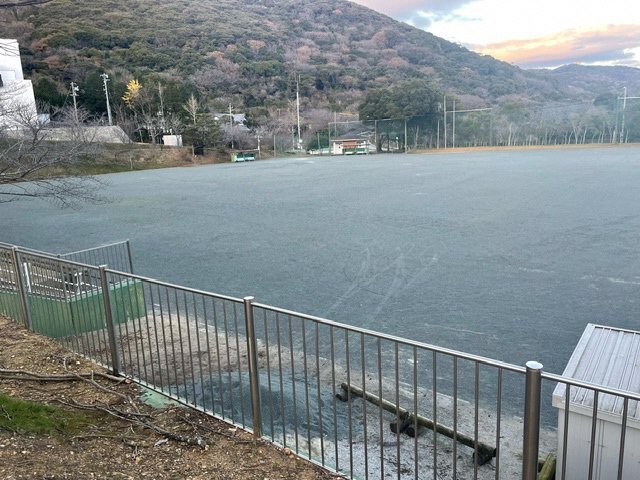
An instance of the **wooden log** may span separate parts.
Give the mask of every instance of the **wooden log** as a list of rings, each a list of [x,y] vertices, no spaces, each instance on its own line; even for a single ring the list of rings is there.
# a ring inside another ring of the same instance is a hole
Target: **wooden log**
[[[390,430],[394,433],[405,433],[410,426],[412,425],[413,421],[410,417],[406,416],[407,417],[401,417],[398,421],[394,421],[390,423]]]
[[[455,433],[453,429],[438,423],[433,422],[432,420],[422,416],[416,415],[401,407],[385,399],[364,391],[360,388],[355,386],[342,383],[340,388],[346,393],[341,397],[346,400],[352,395],[360,397],[373,404],[379,406],[390,413],[395,414],[402,420],[409,420],[408,425],[412,425],[416,424],[435,431],[448,437],[448,438],[455,439],[460,443],[473,449],[478,461],[478,465],[483,465],[492,459],[496,454],[496,448],[479,441],[476,448],[476,443],[473,438],[465,434],[459,432]]]
[[[408,426],[405,430],[404,433],[413,438],[421,434],[422,426],[418,423],[417,426],[411,418]]]
[[[540,480],[551,480],[555,478],[556,464],[556,458],[553,453],[549,453],[546,458],[539,473],[538,478]]]

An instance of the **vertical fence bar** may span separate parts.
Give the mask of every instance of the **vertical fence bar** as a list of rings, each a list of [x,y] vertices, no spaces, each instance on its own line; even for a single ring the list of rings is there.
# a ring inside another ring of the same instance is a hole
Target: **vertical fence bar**
[[[254,320],[252,303],[255,298],[251,296],[244,297],[245,323],[246,321],[248,366],[250,382],[250,391],[252,407],[253,425],[253,433],[255,438],[261,438],[262,434],[261,404],[260,399],[260,389],[258,371],[257,351],[256,344]]]
[[[322,412],[321,389],[320,362],[320,356],[319,351],[320,347],[319,338],[320,332],[319,325],[316,321],[314,324],[315,328],[315,352],[316,372],[317,402],[318,409],[319,433],[321,453],[321,465],[325,467],[325,456],[324,433],[323,416]],[[265,332],[265,338],[267,335],[266,330]],[[269,387],[272,385],[269,381]],[[267,354],[267,361],[269,357]],[[269,351],[267,347],[267,352]]]
[[[566,391],[565,395],[563,420],[564,424],[563,431],[562,454],[563,453],[562,457],[561,472],[560,479],[564,480],[566,478],[567,460],[568,433],[570,406],[570,395],[571,385],[567,384],[565,385]]]
[[[285,415],[284,394],[283,375],[282,348],[283,344],[280,331],[280,316],[276,312],[275,317],[276,334],[278,349],[278,376],[279,382],[280,404],[279,406],[280,410],[281,425],[282,429],[283,446],[287,447],[287,437]],[[335,391],[334,393],[334,405],[335,403]]]
[[[438,420],[437,413],[437,355],[436,351],[432,351],[432,407],[433,411],[432,415],[434,427],[433,430],[433,477],[437,479],[437,428],[435,428]],[[414,413],[417,415],[417,408]],[[416,429],[416,438],[417,436],[417,427]]]
[[[130,240],[126,240],[126,248],[128,259],[129,273],[134,274],[133,265],[133,263],[131,251],[131,247]]]
[[[267,372],[267,377],[269,400],[269,410],[270,432],[271,440],[275,442],[275,430],[274,417],[273,402],[272,381],[270,355],[271,351],[269,339],[269,327],[267,321],[267,311],[263,309],[263,324],[265,339],[266,362]]]
[[[111,304],[109,287],[105,265],[99,266],[100,273],[106,324],[109,337],[109,344],[112,361],[112,371],[114,375],[119,375],[120,371],[120,359],[118,351],[113,317]]]
[[[591,436],[589,458],[589,462],[588,479],[591,480],[594,478],[594,467],[595,453],[596,435],[598,419],[597,415],[598,411],[598,405],[599,391],[594,389],[594,394],[592,415]]]
[[[480,391],[480,365],[476,360],[475,364],[474,387],[474,443],[473,466],[474,471],[473,476],[474,480],[478,479],[479,457],[478,453],[479,437],[479,413]]]
[[[503,369],[499,367],[498,371],[497,386],[497,391],[496,395],[497,399],[496,410],[496,435],[495,439],[496,443],[495,466],[495,479],[499,480],[500,476],[500,453],[501,431],[502,402],[502,391]]]
[[[625,440],[627,426],[628,412],[628,405],[629,399],[625,397],[623,405],[623,411],[622,420],[619,453],[617,479],[622,479],[623,473],[624,462]]]
[[[243,390],[244,390],[242,378],[242,363],[240,353],[240,336],[238,322],[237,303],[232,303],[233,317],[233,323],[235,342],[235,347],[237,366],[238,387],[240,398],[244,398]],[[246,426],[244,402],[240,402],[241,425],[244,429]],[[249,337],[247,334],[247,340]]]
[[[302,357],[303,361],[303,373],[305,396],[306,432],[307,430],[307,454],[308,458],[311,458],[311,436],[310,421],[309,394],[308,368],[307,355],[307,350],[306,343],[307,345],[306,332],[306,321],[301,320]]]
[[[453,355],[453,432],[452,455],[452,477],[457,479],[457,447],[458,417],[458,357]]]
[[[363,414],[363,429],[364,451],[364,467],[365,479],[369,480],[369,465],[367,433],[367,404],[366,400],[363,404],[362,416]],[[361,387],[363,394],[363,399],[366,398],[367,389],[366,384],[366,373],[365,350],[365,335],[361,333],[360,338],[361,381],[362,383]]]
[[[380,467],[380,478],[385,478],[384,448],[384,427],[382,402],[380,402],[378,406],[379,435],[380,439],[379,441]],[[383,398],[382,375],[382,355],[381,342],[380,338],[376,338],[377,357],[376,355],[377,363],[378,392],[378,396],[381,400]]]
[[[31,314],[28,301],[27,294],[24,284],[22,272],[22,268],[20,262],[20,256],[17,247],[12,247],[11,251],[14,266],[16,286],[18,291],[21,306],[23,323],[29,330],[33,330],[32,323]]]
[[[332,399],[333,415],[334,450],[335,460],[335,470],[339,472],[339,464],[338,435],[337,407],[336,396],[336,366],[335,355],[334,332],[334,327],[329,325],[329,340],[330,346],[331,368]]]
[[[538,472],[538,460],[540,417],[541,393],[541,376],[543,365],[535,361],[528,361],[526,366],[524,424],[523,447],[523,480],[536,480]]]

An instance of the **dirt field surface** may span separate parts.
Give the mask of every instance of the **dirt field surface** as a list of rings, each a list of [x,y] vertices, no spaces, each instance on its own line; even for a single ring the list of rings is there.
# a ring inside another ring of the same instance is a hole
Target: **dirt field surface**
[[[16,429],[0,429],[0,479],[208,479],[297,479],[308,480],[340,478],[296,457],[287,449],[281,450],[227,424],[193,410],[177,406],[155,409],[139,400],[140,390],[135,384],[108,377],[102,368],[74,355],[51,341],[0,317],[0,394],[84,413],[88,421],[79,430],[58,432],[51,434],[27,434]],[[9,417],[8,411],[1,407],[0,416]]]

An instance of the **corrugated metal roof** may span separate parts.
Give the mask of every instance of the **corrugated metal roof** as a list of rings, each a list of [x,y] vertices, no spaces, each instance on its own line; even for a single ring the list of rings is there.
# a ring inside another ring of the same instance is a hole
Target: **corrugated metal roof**
[[[636,394],[640,393],[640,332],[592,324],[588,324],[564,371],[564,376],[610,388],[627,391]],[[598,415],[604,413],[616,416],[622,416],[624,399],[610,394],[600,393],[598,404]],[[571,387],[570,392],[570,410],[574,407],[583,407],[592,410],[593,406],[594,392],[583,388]],[[560,383],[554,391],[553,398],[555,407],[564,407],[565,385]],[[628,418],[640,421],[640,409],[637,401],[629,401]]]

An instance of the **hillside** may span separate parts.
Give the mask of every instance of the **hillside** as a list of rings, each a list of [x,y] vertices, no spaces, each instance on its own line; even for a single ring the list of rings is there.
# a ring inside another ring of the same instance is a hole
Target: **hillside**
[[[220,122],[231,110],[247,114],[247,127],[278,134],[283,149],[294,143],[296,84],[299,80],[303,134],[325,143],[319,133],[330,121],[355,119],[367,101],[374,111],[368,118],[429,116],[429,123],[423,126],[423,145],[434,145],[443,94],[459,108],[494,107],[494,119],[483,123],[503,126],[498,137],[492,131],[482,132],[469,123],[464,145],[524,143],[534,141],[567,143],[589,138],[616,139],[620,107],[616,99],[626,84],[630,95],[640,95],[640,68],[567,66],[554,70],[527,71],[488,56],[484,56],[346,0],[166,0],[115,0],[76,2],[69,0],[54,0],[37,8],[0,11],[0,20],[6,28],[2,35],[20,39],[25,74],[34,81],[36,96],[56,106],[70,105],[69,88],[71,80],[80,86],[79,105],[92,114],[105,115],[102,73],[110,75],[109,91],[116,120],[132,138],[155,142],[162,131],[183,131],[186,141],[200,149],[221,146],[254,145],[255,136],[243,140],[237,131],[225,131],[225,122]],[[142,85],[132,102],[122,102],[128,83],[135,78]],[[424,91],[430,98],[414,108],[389,103],[399,99],[413,106]],[[539,112],[547,105],[563,105],[562,115]],[[606,111],[587,112],[581,105],[592,105],[595,98]],[[531,132],[532,118],[544,118],[545,125],[536,132]],[[374,101],[381,93],[390,92],[384,109]],[[547,133],[550,115],[556,125],[553,141]],[[521,122],[517,140],[510,124]],[[625,139],[637,138],[640,132],[627,131]],[[154,126],[155,115],[161,116],[162,126]],[[589,118],[580,125],[570,117]],[[182,130],[192,122],[191,132]]]
[[[595,96],[605,94],[623,95],[623,88],[626,87],[629,95],[640,95],[640,69],[622,66],[589,66],[577,64],[570,64],[552,70],[538,71],[544,77],[558,81],[567,92],[593,92]]]
[[[92,73],[105,71],[125,77],[143,78],[152,74],[200,89],[228,101],[249,107],[283,103],[291,98],[291,76],[301,74],[302,95],[318,104],[336,104],[352,107],[366,90],[417,77],[428,77],[444,90],[464,97],[467,104],[481,104],[516,97],[526,97],[532,100],[559,100],[567,96],[561,84],[541,75],[534,75],[490,57],[478,55],[462,47],[358,5],[340,0],[305,1],[279,0],[222,0],[218,1],[176,0],[161,3],[154,0],[118,0],[75,2],[68,0],[57,0],[36,9],[18,12],[11,23],[10,34],[19,38],[25,59],[25,73],[35,80],[52,79],[62,94],[70,81],[87,85]]]

